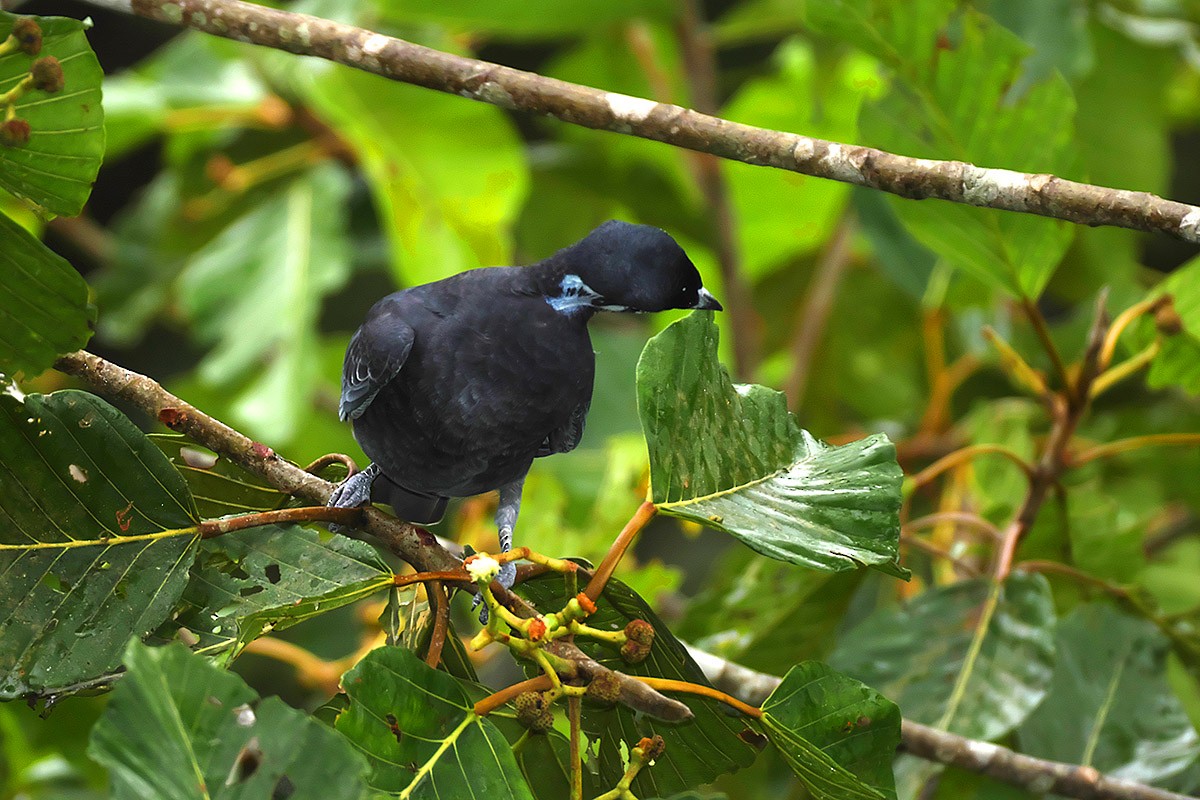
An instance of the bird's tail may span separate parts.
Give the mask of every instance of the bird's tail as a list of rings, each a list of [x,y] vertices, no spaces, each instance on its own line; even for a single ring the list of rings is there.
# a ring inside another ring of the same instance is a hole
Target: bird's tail
[[[372,487],[372,502],[389,504],[398,518],[417,524],[432,524],[441,520],[444,515],[449,498],[436,495],[422,493],[409,490],[395,483],[381,473],[376,479]]]

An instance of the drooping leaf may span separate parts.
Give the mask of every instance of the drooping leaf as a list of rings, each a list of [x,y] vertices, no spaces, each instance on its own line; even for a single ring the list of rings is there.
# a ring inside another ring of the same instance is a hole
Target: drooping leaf
[[[1105,602],[1080,606],[1058,624],[1055,672],[1046,697],[1018,729],[1021,751],[1038,757],[1093,767],[1107,775],[1153,785],[1187,768],[1200,757],[1200,738],[1165,678],[1165,660],[1170,644],[1151,622],[1121,613]]]
[[[909,156],[966,161],[980,166],[1062,175],[1073,167],[1071,142],[1074,105],[1070,87],[1056,71],[1036,81],[1025,81],[1028,48],[1012,33],[980,13],[967,9],[950,21],[956,4],[947,0],[929,0],[901,6],[882,0],[834,0],[808,3],[807,12],[815,27],[843,37],[881,60],[894,73],[893,89],[882,99],[865,107],[861,122],[864,143]],[[1064,222],[940,201],[916,202],[892,197],[895,212],[919,241],[956,266],[1014,295],[1038,296],[1071,241],[1074,227]]]
[[[470,268],[511,263],[511,243],[507,233],[525,195],[528,179],[519,139],[502,110],[483,104],[471,103],[340,66],[316,65],[299,85],[316,110],[354,148],[373,192],[379,217],[391,243],[393,268],[405,284],[414,285],[447,277]]]
[[[818,662],[807,661],[791,669],[778,687],[763,704],[763,725],[772,741],[814,797],[820,800],[839,800],[843,798],[896,798],[892,762],[900,739],[900,710],[895,704],[872,689]]]
[[[307,405],[316,382],[320,355],[315,327],[323,296],[341,287],[349,273],[344,204],[350,181],[342,168],[325,162],[289,183],[278,196],[251,209],[197,253],[181,277],[181,300],[201,339],[217,346],[200,364],[200,378],[213,385],[227,385],[252,373],[255,377],[234,404],[232,413],[257,435],[277,445],[294,437],[300,410]]]
[[[467,693],[458,680],[425,664],[407,649],[396,647],[376,648],[343,677],[342,684],[351,704],[337,719],[336,728],[366,755],[371,767],[368,782],[373,789],[414,798],[473,798],[534,800],[521,775],[508,742],[492,722],[475,714]]]
[[[183,591],[198,539],[196,510],[183,479],[128,418],[95,396],[71,389],[48,395],[29,395],[23,402],[10,393],[0,393],[0,566],[5,588],[0,595],[0,698],[52,693],[107,674],[117,667],[128,639],[146,635],[165,619]]]
[[[1003,735],[1022,722],[1048,691],[1053,667],[1055,617],[1049,586],[1041,575],[1014,573],[995,593],[987,579],[975,579],[925,591],[900,608],[879,610],[846,634],[829,659],[830,665],[891,697],[915,721],[938,726],[967,737],[990,740]],[[995,605],[981,640],[975,644],[977,628],[991,603]]]
[[[818,569],[841,572],[865,564],[903,578],[908,572],[897,565],[901,471],[895,460],[895,449],[886,436],[878,435],[840,447],[829,447],[798,427],[781,393],[756,385],[733,385],[717,358],[717,330],[710,312],[694,312],[648,342],[638,366],[639,409],[651,456],[651,498],[661,511],[728,532],[765,556]]]
[[[0,212],[0,372],[35,375],[49,367],[57,356],[84,347],[91,335],[91,324],[95,319],[95,308],[88,303],[88,290],[85,281],[70,265],[6,216]]]
[[[27,121],[30,127],[29,142],[14,147],[0,146],[0,187],[39,206],[52,214],[74,216],[80,213],[90,192],[104,154],[105,144],[101,90],[102,70],[86,39],[83,22],[59,17],[34,17],[43,33],[43,45],[39,58],[56,57],[62,67],[64,86],[53,94],[31,88],[15,101],[15,117]],[[12,89],[27,76],[34,58],[19,51],[0,57],[0,95]],[[0,11],[0,42],[8,37],[17,16]]]
[[[171,638],[181,626],[198,639],[197,648],[207,653],[226,652],[225,659],[234,659],[246,644],[266,632],[283,629],[382,591],[393,584],[393,574],[370,544],[336,535],[325,542],[319,532],[302,526],[263,526],[203,542],[197,555],[182,600],[182,607],[158,633],[158,638]]]
[[[625,772],[620,746],[631,747],[643,737],[663,735],[667,749],[654,766],[641,771],[631,786],[637,796],[666,797],[751,765],[757,752],[741,735],[754,732],[752,725],[717,701],[691,695],[675,695],[692,709],[694,720],[675,724],[656,721],[621,706],[609,710],[583,705],[583,729],[592,740],[599,740],[598,782],[611,789]],[[708,680],[680,642],[643,599],[618,580],[609,581],[588,624],[602,630],[622,630],[631,619],[643,619],[655,628],[655,639],[647,660],[633,666],[624,662],[615,648],[578,637],[575,644],[601,664],[625,674],[667,678],[709,686]],[[519,591],[541,610],[559,609],[567,602],[563,577],[553,572],[520,584]]]
[[[89,754],[111,771],[113,798],[239,798],[284,796],[298,800],[359,800],[364,794],[365,759],[337,733],[274,697],[263,700],[238,676],[220,669],[178,644],[153,649],[132,641],[125,656],[127,672],[118,685],[102,719],[93,730]]]

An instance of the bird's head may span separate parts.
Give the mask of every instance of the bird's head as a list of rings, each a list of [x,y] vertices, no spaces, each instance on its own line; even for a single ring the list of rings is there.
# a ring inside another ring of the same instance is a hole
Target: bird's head
[[[722,310],[721,304],[703,286],[701,276],[680,245],[667,233],[655,227],[612,220],[604,223],[563,253],[565,273],[560,285],[563,310],[586,305],[594,310],[652,312],[670,309],[701,309]]]

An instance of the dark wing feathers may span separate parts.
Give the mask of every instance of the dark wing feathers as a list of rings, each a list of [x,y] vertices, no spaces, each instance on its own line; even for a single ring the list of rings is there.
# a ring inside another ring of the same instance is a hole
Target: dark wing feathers
[[[569,452],[577,447],[582,438],[587,415],[590,405],[590,400],[577,406],[566,423],[559,428],[551,432],[536,454],[537,458],[554,454]]]
[[[356,419],[362,415],[379,391],[399,373],[412,348],[415,337],[414,330],[400,318],[397,309],[386,307],[370,317],[355,333],[348,347],[343,369],[342,392],[339,407],[339,419]]]

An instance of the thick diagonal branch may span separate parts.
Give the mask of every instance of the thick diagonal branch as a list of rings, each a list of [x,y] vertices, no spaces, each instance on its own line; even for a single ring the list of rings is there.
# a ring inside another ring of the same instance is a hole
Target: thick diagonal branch
[[[873,188],[913,199],[934,198],[972,205],[1035,214],[1093,226],[1105,225],[1165,233],[1200,244],[1200,207],[1167,200],[1148,193],[1099,187],[1053,176],[982,167],[963,162],[912,158],[875,149],[741,124],[673,105],[609,92],[428,48],[350,25],[234,0],[90,0],[94,5],[115,9],[229,38],[326,59],[397,80],[515,110],[545,114],[575,125],[633,135],[749,164],[764,165]]]
[[[202,412],[167,391],[151,378],[123,368],[84,350],[61,356],[55,364],[57,369],[78,378],[103,397],[129,403],[215,452],[219,453],[281,491],[310,502],[325,504],[334,485],[281,458],[270,449]],[[421,573],[461,571],[461,561],[438,544],[435,537],[422,529],[400,521],[376,509],[367,507],[361,527]]]

